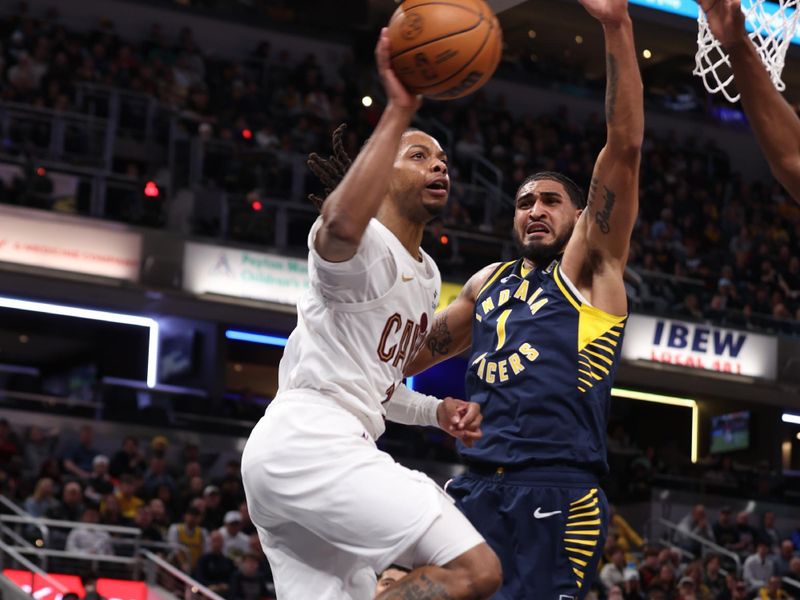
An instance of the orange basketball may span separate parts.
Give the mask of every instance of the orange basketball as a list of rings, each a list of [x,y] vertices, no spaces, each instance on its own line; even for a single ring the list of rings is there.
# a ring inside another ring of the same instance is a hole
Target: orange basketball
[[[409,90],[433,99],[448,100],[462,97],[479,89],[493,74],[502,56],[502,33],[496,17],[484,0],[405,0],[394,13],[388,25],[391,48],[391,62],[393,70]]]

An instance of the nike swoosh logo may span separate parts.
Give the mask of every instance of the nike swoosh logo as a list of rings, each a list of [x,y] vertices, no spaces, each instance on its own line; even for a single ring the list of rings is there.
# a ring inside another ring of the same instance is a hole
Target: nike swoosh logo
[[[563,512],[561,511],[541,512],[541,507],[537,507],[533,515],[535,519],[542,519],[547,518]]]
[[[414,278],[414,276],[412,276],[402,275],[402,281],[405,282],[409,282],[413,280]]]

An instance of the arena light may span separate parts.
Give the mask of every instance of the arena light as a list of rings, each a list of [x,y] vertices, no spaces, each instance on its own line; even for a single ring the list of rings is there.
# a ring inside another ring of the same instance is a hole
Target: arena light
[[[651,402],[668,405],[690,408],[692,412],[691,453],[691,459],[692,463],[696,463],[698,459],[699,417],[699,408],[696,400],[691,399],[637,391],[618,388],[612,388],[611,396],[635,400]]]
[[[793,414],[789,413],[784,413],[782,416],[782,421],[786,423],[795,424],[800,425],[800,415]]]
[[[373,99],[368,95],[367,95],[363,97],[361,101],[363,106],[368,108],[368,107],[372,106],[373,102]]]
[[[652,54],[651,50],[647,49],[644,49],[642,53],[643,58],[648,59],[652,58]]]
[[[238,330],[228,329],[225,333],[226,338],[231,340],[240,341],[278,347],[285,347],[288,342],[288,338],[280,336],[276,336],[256,333]]]
[[[120,324],[144,327],[149,328],[148,356],[146,382],[148,388],[154,388],[157,383],[157,375],[159,340],[159,323],[153,319],[136,315],[81,308],[72,306],[38,302],[6,297],[0,297],[0,307],[11,309],[99,321]]]
[[[160,196],[160,191],[156,183],[152,180],[146,182],[144,189],[144,195],[149,198],[156,198]]]

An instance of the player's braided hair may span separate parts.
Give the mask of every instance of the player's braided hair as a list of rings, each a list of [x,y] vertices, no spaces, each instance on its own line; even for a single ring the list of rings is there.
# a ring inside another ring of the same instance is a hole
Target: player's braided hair
[[[309,198],[319,211],[325,200],[341,181],[352,163],[351,159],[345,150],[342,138],[347,125],[343,123],[334,130],[332,137],[333,154],[326,159],[313,152],[308,156],[307,165],[319,179],[325,188],[324,197],[320,197],[315,194],[309,194]]]

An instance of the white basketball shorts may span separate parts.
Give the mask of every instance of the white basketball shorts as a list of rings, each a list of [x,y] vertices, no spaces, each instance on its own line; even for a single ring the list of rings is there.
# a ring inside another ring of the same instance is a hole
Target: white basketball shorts
[[[273,572],[278,600],[364,600],[373,599],[377,574],[394,562],[410,567],[432,564],[443,566],[484,540],[453,504],[451,499],[426,475],[403,467],[377,448],[359,420],[327,398],[292,391],[275,399],[251,434],[242,456],[242,472],[249,510]]]

